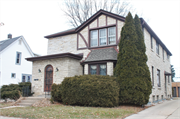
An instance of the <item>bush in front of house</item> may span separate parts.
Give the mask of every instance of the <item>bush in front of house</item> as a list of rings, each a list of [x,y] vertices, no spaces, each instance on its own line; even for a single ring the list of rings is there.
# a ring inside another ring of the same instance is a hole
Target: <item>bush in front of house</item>
[[[116,83],[116,78],[108,76],[92,75],[82,75],[80,76],[68,77],[63,80],[62,85],[62,98],[63,104],[71,105],[88,106],[93,106],[98,107],[96,106],[105,107],[113,107],[118,105],[119,97],[119,87],[117,81]]]
[[[24,86],[30,86],[28,87],[29,89],[28,95],[31,95],[31,83],[29,82],[23,82],[18,84],[3,85],[0,90],[1,94],[1,98],[3,99],[7,99],[7,98],[16,100],[21,96],[22,92],[22,88],[26,87]]]
[[[51,87],[51,101],[55,101],[62,102],[62,101],[61,94],[62,96],[61,90],[62,92],[61,86],[62,88],[61,84],[53,84]]]

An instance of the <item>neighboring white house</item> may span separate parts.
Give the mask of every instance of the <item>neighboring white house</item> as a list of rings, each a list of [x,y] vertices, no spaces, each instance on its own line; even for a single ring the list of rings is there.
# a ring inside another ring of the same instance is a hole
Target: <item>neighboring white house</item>
[[[8,39],[6,40],[0,41],[0,87],[3,85],[7,85],[12,84],[10,83],[16,84],[19,82],[25,82],[30,81],[31,83],[32,71],[32,63],[25,60],[26,57],[34,57],[34,55],[32,51],[26,41],[23,36],[21,36],[13,38],[11,34],[8,34]]]

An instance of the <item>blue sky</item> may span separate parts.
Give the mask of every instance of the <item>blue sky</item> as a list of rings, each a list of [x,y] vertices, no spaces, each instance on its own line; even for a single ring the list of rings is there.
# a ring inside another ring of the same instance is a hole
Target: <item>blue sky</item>
[[[11,33],[14,37],[23,35],[26,40],[33,51],[38,54],[45,55],[47,52],[47,39],[44,38],[44,36],[65,30],[66,30],[72,27],[67,23],[67,19],[64,15],[60,8],[62,4],[62,0],[0,0],[0,24],[2,21],[5,25],[0,27],[0,40],[4,40],[7,38],[7,34]],[[175,66],[176,72],[176,77],[180,77],[180,2],[179,0],[132,0],[132,4],[136,9],[139,14],[139,16],[144,18],[149,25],[157,35],[172,53],[173,55],[171,58],[171,64]]]

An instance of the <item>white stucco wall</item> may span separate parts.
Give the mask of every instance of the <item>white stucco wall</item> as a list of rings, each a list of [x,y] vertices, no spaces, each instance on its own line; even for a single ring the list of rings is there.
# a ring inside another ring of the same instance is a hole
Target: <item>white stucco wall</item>
[[[11,83],[17,84],[17,83],[22,81],[22,74],[32,74],[32,63],[25,60],[25,58],[29,57],[33,57],[32,56],[25,46],[24,42],[21,42],[21,46],[19,43],[19,40],[16,40],[16,41],[9,45],[7,48],[0,52],[0,58],[1,56],[0,64],[1,78],[0,82],[0,86],[5,85],[7,85]],[[16,54],[17,52],[21,52],[21,64],[19,65],[16,64]],[[16,77],[15,78],[11,78],[11,73],[16,73]]]

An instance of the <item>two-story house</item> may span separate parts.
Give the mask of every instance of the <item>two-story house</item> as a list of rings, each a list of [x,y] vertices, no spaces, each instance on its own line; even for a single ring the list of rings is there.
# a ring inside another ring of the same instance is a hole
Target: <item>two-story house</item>
[[[92,74],[103,75],[113,75],[113,70],[116,64],[117,60],[118,48],[119,50],[118,44],[121,38],[120,34],[125,21],[125,17],[102,10],[100,10],[78,27],[76,28],[57,33],[50,35],[44,37],[48,39],[48,49],[47,54],[49,54],[45,56],[30,58],[26,59],[33,62],[32,83],[32,88],[36,96],[37,95],[44,94],[44,92],[48,91],[48,85],[54,83],[61,83],[65,77],[70,77],[76,75]],[[169,75],[171,71],[170,66],[170,57],[172,54],[148,25],[141,17],[141,22],[144,35],[144,39],[146,47],[146,53],[148,57],[148,64],[151,75],[153,88],[150,97],[150,102],[161,99],[166,98],[168,95],[171,96],[171,83]]]
[[[11,34],[8,34],[8,39],[6,40],[0,41],[0,87],[3,85],[16,84],[20,82],[31,82],[32,74],[32,62],[29,62],[24,59],[27,57],[34,57],[34,55],[32,51],[26,41],[23,36],[21,36],[13,38]]]

